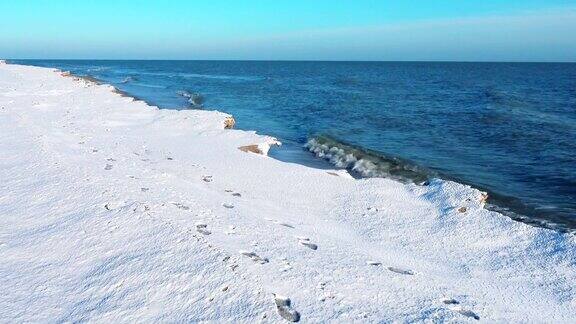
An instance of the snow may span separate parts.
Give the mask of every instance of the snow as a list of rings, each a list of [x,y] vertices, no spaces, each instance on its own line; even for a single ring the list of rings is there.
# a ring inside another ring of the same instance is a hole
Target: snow
[[[50,69],[0,63],[0,292],[0,322],[180,322],[185,321],[282,322],[299,318],[302,322],[476,321],[499,322],[572,322],[576,316],[576,241],[573,235],[532,227],[484,209],[482,192],[454,182],[436,180],[423,187],[378,178],[355,180],[345,172],[315,169],[283,162],[238,148],[255,145],[264,153],[277,142],[273,138],[246,131],[225,129],[226,114],[214,111],[182,110],[161,110],[113,91],[111,86],[99,85]]]

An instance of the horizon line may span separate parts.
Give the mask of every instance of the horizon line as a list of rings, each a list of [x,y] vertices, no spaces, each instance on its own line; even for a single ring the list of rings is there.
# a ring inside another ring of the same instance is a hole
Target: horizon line
[[[293,62],[327,62],[342,63],[347,62],[370,63],[543,63],[572,64],[576,63],[576,60],[570,61],[554,61],[536,60],[532,61],[528,60],[524,61],[506,60],[433,60],[341,60],[319,59],[297,60],[299,59],[166,59],[124,58],[120,59],[110,58],[2,58],[0,60],[4,60],[9,63],[11,61],[38,61],[42,60],[47,61],[203,61],[207,62],[211,61],[218,62]]]

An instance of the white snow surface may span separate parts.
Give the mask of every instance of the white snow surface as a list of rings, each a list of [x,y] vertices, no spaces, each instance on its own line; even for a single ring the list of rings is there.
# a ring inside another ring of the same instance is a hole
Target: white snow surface
[[[162,110],[111,91],[112,87],[79,80],[51,69],[0,63],[0,323],[35,322],[256,322],[282,322],[273,294],[289,297],[291,308],[300,314],[301,322],[477,322],[574,322],[576,315],[576,244],[574,236],[525,225],[483,208],[480,191],[454,182],[435,180],[428,186],[405,185],[388,179],[353,179],[344,174],[286,163],[261,155],[239,151],[240,146],[273,143],[274,139],[251,132],[224,129],[223,121],[228,115],[216,111]]]

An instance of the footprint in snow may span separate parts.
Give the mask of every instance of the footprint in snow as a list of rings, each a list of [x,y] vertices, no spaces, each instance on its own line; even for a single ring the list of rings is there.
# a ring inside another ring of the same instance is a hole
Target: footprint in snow
[[[203,176],[202,179],[204,182],[208,182],[208,183],[212,181],[212,176],[210,175],[206,175],[208,176]]]
[[[119,200],[115,201],[111,201],[105,204],[104,208],[109,211],[121,208],[122,207],[126,206],[126,202],[122,200]]]
[[[224,231],[224,233],[228,235],[232,235],[236,234],[235,227],[234,225],[230,225],[228,230]]]
[[[146,212],[150,210],[150,207],[148,205],[140,203],[136,203],[134,206],[133,211],[136,212]]]
[[[462,308],[461,306],[454,306],[449,309],[460,314],[464,316],[472,318],[476,320],[480,320],[480,316],[475,313],[471,310]]]
[[[107,161],[111,162],[115,162],[116,160],[112,158],[108,158]]]
[[[279,225],[290,228],[296,228],[292,225],[284,222],[280,222],[276,220],[268,218],[265,218],[265,220],[276,224]]]
[[[234,205],[230,203],[223,203],[222,206],[226,208],[230,209],[234,208]]]
[[[173,202],[172,204],[178,208],[184,210],[188,210],[191,208],[181,203]]]
[[[456,305],[461,303],[455,299],[451,298],[442,298],[441,301],[443,304],[450,305]]]
[[[278,314],[283,318],[288,321],[293,322],[298,322],[300,319],[300,313],[295,310],[291,306],[291,300],[287,297],[282,296],[277,294],[273,294],[274,300]]]
[[[109,211],[128,208],[132,210],[134,212],[145,212],[150,210],[149,206],[143,203],[134,201],[117,200],[115,201],[111,201],[106,204],[105,204],[104,208]]]
[[[284,266],[280,269],[280,272],[284,272],[288,271],[292,269],[292,267],[290,263],[286,258],[282,258],[281,261],[282,261]]]
[[[306,237],[297,237],[299,244],[300,244],[309,248],[313,250],[317,250],[318,248],[318,246],[310,241],[310,239]]]
[[[227,193],[232,193],[232,196],[237,197],[241,197],[241,194],[230,189],[225,189],[224,191]]]
[[[262,258],[258,255],[255,253],[251,251],[241,250],[240,253],[241,254],[245,256],[250,258],[253,261],[257,263],[264,264],[269,262],[270,261],[266,258]]]
[[[408,275],[413,275],[415,274],[412,270],[395,267],[387,267],[388,270],[399,274]]]
[[[196,224],[196,228],[197,232],[198,232],[204,235],[209,235],[212,233],[207,229],[207,225],[202,223],[198,223],[200,224]]]
[[[113,167],[114,166],[110,164],[106,164],[105,168],[103,169],[106,170],[111,170]]]
[[[282,226],[294,229],[295,227],[293,225],[286,223],[282,222],[278,222],[277,224]]]

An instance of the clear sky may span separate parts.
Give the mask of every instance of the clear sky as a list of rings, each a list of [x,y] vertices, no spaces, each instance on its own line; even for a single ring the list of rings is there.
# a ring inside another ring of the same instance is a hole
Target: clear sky
[[[97,58],[120,59],[227,59],[364,60],[435,60],[478,61],[576,61],[576,0],[299,0],[188,0],[0,0],[0,58]]]

